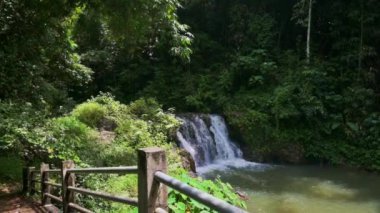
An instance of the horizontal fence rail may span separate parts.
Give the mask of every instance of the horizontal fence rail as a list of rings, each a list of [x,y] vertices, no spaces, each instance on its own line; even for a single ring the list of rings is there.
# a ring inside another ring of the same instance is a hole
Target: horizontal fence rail
[[[38,193],[41,197],[41,204],[50,212],[75,212],[92,213],[93,211],[75,203],[75,194],[80,194],[87,195],[110,201],[117,202],[137,207],[139,213],[167,213],[168,209],[167,196],[168,196],[167,187],[174,189],[207,206],[214,210],[224,213],[244,213],[245,211],[228,203],[190,186],[166,174],[167,168],[165,150],[158,148],[147,148],[138,150],[138,166],[103,167],[91,168],[75,168],[74,161],[63,161],[60,169],[51,169],[48,164],[42,163],[39,170],[34,167],[23,168],[23,192],[32,195]],[[76,187],[75,180],[77,174],[93,174],[91,173],[110,174],[137,174],[138,182],[138,198],[130,198],[117,196],[104,192],[95,191],[84,188]],[[56,183],[51,180],[50,174],[57,174],[62,183]],[[60,189],[60,195],[52,195],[52,188]],[[63,210],[59,210],[51,201],[62,205]],[[36,189],[36,183],[40,183],[40,190]]]
[[[74,203],[70,203],[67,205],[71,208],[83,213],[92,213],[94,212],[90,210],[80,206]]]
[[[213,209],[223,213],[243,213],[247,212],[241,209],[230,204],[213,196],[209,194],[192,187],[160,171],[156,171],[158,172],[155,172],[155,179],[160,182],[184,194],[205,205]]]
[[[81,188],[73,187],[68,187],[67,189],[71,191],[92,196],[101,198],[112,201],[122,203],[131,205],[137,207],[138,205],[138,200],[133,198],[127,198],[115,196],[107,193],[99,192]]]
[[[125,167],[107,167],[89,168],[81,168],[71,169],[67,169],[66,172],[71,173],[114,173],[133,174],[137,174],[138,170],[137,166],[127,166]]]
[[[58,173],[62,171],[59,169],[47,169],[49,170],[45,170],[44,172],[51,173]]]
[[[56,187],[62,187],[62,185],[60,184],[49,182],[45,181],[44,184]]]
[[[48,197],[60,203],[63,203],[62,198],[58,197],[48,193],[45,193],[44,196]]]

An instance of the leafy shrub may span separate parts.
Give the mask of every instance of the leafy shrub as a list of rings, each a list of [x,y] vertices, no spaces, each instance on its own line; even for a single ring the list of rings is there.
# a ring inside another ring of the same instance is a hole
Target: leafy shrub
[[[41,154],[40,144],[43,139],[45,133],[43,127],[49,114],[44,110],[39,109],[30,103],[6,102],[0,102],[0,150],[4,150],[11,151],[25,160],[30,161]]]
[[[80,121],[86,124],[91,127],[96,127],[99,123],[99,122],[106,114],[106,110],[104,106],[95,102],[89,102],[78,105],[74,110],[73,109],[72,115],[78,119]]]
[[[208,193],[216,197],[226,201],[231,204],[237,206],[241,208],[246,209],[246,205],[244,201],[234,192],[234,190],[230,184],[222,182],[219,178],[214,181],[210,180],[204,180],[200,178],[195,178],[191,177],[185,172],[175,177],[185,183],[200,190]],[[176,191],[171,189],[169,192],[169,196],[168,201],[170,212],[192,212],[196,213],[207,212],[217,212],[202,204],[192,199],[187,196]]]
[[[142,118],[143,117],[154,117],[157,112],[158,111],[162,108],[161,107],[154,99],[150,98],[141,98],[143,99],[139,99],[131,103],[128,107],[129,110],[131,114],[135,115]]]
[[[100,93],[99,95],[87,101],[87,103],[95,103],[99,104],[105,108],[107,117],[110,117],[116,120],[123,120],[124,118],[128,118],[130,115],[130,113],[127,105],[123,104],[113,98],[115,97],[110,94],[111,93]]]
[[[57,118],[51,120],[47,123],[46,127],[48,134],[46,140],[42,145],[46,149],[49,154],[51,158],[55,159],[68,160],[68,159],[73,160],[78,163],[86,160],[86,157],[90,156],[92,144],[96,143],[97,139],[97,133],[92,129],[85,124],[80,121],[76,118],[71,116],[67,116],[63,117]]]

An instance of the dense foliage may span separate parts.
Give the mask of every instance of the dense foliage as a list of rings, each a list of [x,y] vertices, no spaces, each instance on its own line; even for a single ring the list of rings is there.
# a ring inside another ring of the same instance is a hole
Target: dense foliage
[[[100,55],[90,47],[78,47],[82,40],[87,41],[92,34],[103,36],[100,40],[95,41],[97,46],[102,46],[103,43],[108,44],[107,55],[114,55],[118,50],[119,43],[125,45],[124,53],[131,57],[146,47],[152,47],[156,45],[158,36],[167,38],[171,40],[169,47],[174,54],[185,58],[189,58],[189,47],[191,34],[187,33],[187,27],[177,22],[176,9],[180,6],[177,0],[163,0],[151,1],[141,0],[131,1],[115,0],[109,1],[87,0],[68,1],[64,0],[50,0],[46,1],[32,0],[1,0],[0,6],[0,99],[9,99],[9,98],[38,103],[48,103],[52,106],[58,106],[69,102],[68,93],[72,92],[90,81],[93,71],[82,63],[82,56],[78,54],[77,50],[91,48],[93,54]],[[77,27],[81,25],[83,16],[85,16],[98,24],[94,30],[88,29],[93,25],[83,26],[84,31],[81,36],[77,36]]]
[[[59,162],[63,159],[73,159],[80,166],[109,166],[136,164],[136,149],[149,146],[159,146],[168,150],[170,173],[185,182],[241,207],[245,205],[234,193],[232,187],[218,180],[214,182],[190,178],[181,167],[178,153],[174,149],[173,136],[179,124],[172,112],[197,112],[224,114],[229,124],[232,134],[244,150],[246,158],[268,162],[275,161],[295,163],[315,162],[356,167],[380,172],[380,121],[379,100],[380,2],[375,0],[330,1],[326,0],[259,0],[245,1],[213,0],[209,1],[151,0],[75,0],[1,0],[0,5],[0,150],[3,169],[10,169],[12,159],[17,162],[9,176],[0,175],[0,179],[17,179],[19,168],[24,164],[34,164],[39,161]],[[79,183],[91,188],[132,196],[136,196],[136,176],[90,176],[78,178]],[[171,211],[206,212],[208,208],[172,190],[169,199]],[[83,205],[99,209],[123,212],[132,210],[119,205],[88,198],[78,198]],[[117,102],[109,93],[115,95]]]
[[[230,184],[224,183],[218,179],[215,181],[207,180],[203,180],[199,178],[195,178],[189,177],[186,173],[184,174],[177,175],[177,178],[181,181],[191,186],[213,195],[218,198],[225,200],[232,204],[241,208],[246,209],[246,205],[244,201],[235,193],[233,193],[234,190]],[[209,212],[217,212],[202,204],[192,199],[185,195],[174,190],[170,190],[169,195],[168,201],[170,212],[192,212],[196,213]]]
[[[171,136],[180,123],[172,115],[174,107],[177,112],[191,112],[220,113],[226,117],[233,134],[243,147],[247,158],[259,161],[276,161],[298,163],[309,161],[356,167],[380,172],[380,121],[379,100],[380,2],[375,0],[330,1],[326,0],[258,0],[246,1],[214,0],[210,1],[148,0],[76,0],[0,0],[0,149],[21,157],[28,163],[49,159],[53,160],[72,159],[83,166],[98,165],[135,164],[135,149],[148,146],[160,146],[169,150],[173,148]],[[181,174],[175,174],[192,185],[213,185],[207,190],[240,206],[244,205],[236,198],[224,193],[232,188],[219,182],[202,184]],[[202,212],[204,208],[183,197],[172,191],[170,199],[182,200],[184,205],[178,203],[170,207]],[[135,180],[122,177],[107,177],[106,182],[119,182],[119,189],[132,184]],[[170,164],[176,166],[178,154],[170,152]],[[83,184],[98,186],[93,180],[90,176]],[[97,95],[102,92],[109,92],[123,103],[116,101],[109,95]],[[86,205],[104,204],[85,199]],[[93,96],[98,96],[82,104],[75,105]],[[229,189],[222,193],[217,187]],[[170,109],[164,112],[162,107]]]
[[[90,94],[98,94],[99,86],[91,87],[105,80],[103,75],[114,68],[113,63],[120,58],[135,58],[135,55],[148,54],[165,39],[166,53],[183,61],[188,61],[191,53],[190,47],[192,35],[187,31],[187,26],[178,22],[176,12],[180,4],[176,0],[143,1],[145,0],[129,1],[114,0],[110,1],[84,0],[74,1],[43,1],[5,0],[0,2],[0,117],[0,148],[2,169],[0,176],[0,181],[19,180],[22,164],[33,165],[41,161],[59,164],[61,160],[72,159],[78,166],[115,166],[136,164],[136,150],[143,147],[158,146],[167,149],[171,175],[190,178],[180,164],[179,156],[175,150],[172,136],[180,122],[170,113],[164,112],[159,104],[152,99],[140,99],[127,106],[115,101],[111,95],[104,94],[74,107],[75,101],[87,99]],[[78,184],[85,185],[90,188],[136,197],[137,177],[125,176],[90,175],[78,178]],[[90,208],[115,212],[131,211],[127,206],[96,200],[90,197],[80,197],[77,201]],[[203,184],[202,180],[194,179],[193,183]],[[230,186],[226,193],[235,194]],[[180,199],[171,194],[171,201]],[[234,204],[242,201],[230,200]],[[189,202],[189,209],[194,205]],[[94,84],[88,84],[93,79]],[[225,185],[219,181],[219,186]],[[104,73],[98,71],[103,68]]]
[[[358,167],[373,170],[379,170],[380,163],[379,142],[379,72],[378,53],[380,47],[378,1],[330,1],[324,0],[274,1],[193,1],[185,2],[184,8],[179,11],[179,19],[190,26],[190,31],[194,34],[191,61],[181,60],[168,54],[167,48],[171,40],[161,36],[158,44],[132,56],[125,57],[128,45],[119,45],[114,55],[106,54],[113,45],[105,43],[97,44],[105,38],[100,34],[93,33],[85,39],[84,35],[88,30],[95,31],[101,26],[88,15],[81,16],[74,36],[77,40],[84,63],[95,71],[94,80],[87,90],[89,94],[99,91],[110,91],[123,101],[133,100],[141,96],[155,97],[167,107],[175,107],[178,111],[191,112],[207,112],[220,113],[225,115],[236,138],[244,144],[246,157],[261,161],[276,161],[297,163],[311,161]],[[84,94],[77,94],[78,99]]]
[[[173,115],[163,112],[159,105],[152,99],[141,99],[134,102],[129,105],[124,105],[116,101],[109,95],[102,95],[89,100],[86,102],[75,107],[73,111],[64,116],[48,119],[39,129],[40,133],[40,137],[35,143],[46,155],[50,160],[55,160],[59,161],[67,159],[73,160],[80,165],[110,166],[115,164],[120,164],[129,165],[136,164],[136,150],[140,148],[154,146],[166,147],[167,150],[171,150],[172,145],[170,135],[178,127],[179,123]],[[176,156],[169,155],[169,159],[173,162],[177,162]],[[41,152],[39,156],[44,156]]]
[[[114,100],[110,94],[103,94],[76,106],[72,111],[60,117],[50,118],[38,116],[33,120],[35,114],[29,114],[27,106],[22,106],[25,111],[15,115],[8,116],[15,120],[6,120],[10,127],[4,126],[2,131],[7,132],[1,139],[10,143],[2,147],[15,152],[20,151],[19,155],[6,155],[0,158],[3,167],[0,171],[0,182],[4,179],[20,180],[22,165],[19,156],[25,156],[24,160],[31,165],[35,165],[42,161],[49,162],[59,166],[61,161],[69,159],[74,161],[76,165],[82,167],[95,166],[102,167],[106,166],[137,165],[137,159],[136,152],[138,148],[153,147],[161,147],[166,150],[170,174],[183,180],[194,186],[213,194],[234,204],[244,207],[244,203],[235,193],[231,186],[220,181],[214,182],[190,177],[182,166],[180,157],[176,148],[173,136],[180,123],[171,112],[164,112],[159,104],[153,99],[140,99],[126,105]],[[137,177],[132,175],[121,176],[113,175],[86,175],[77,177],[77,184],[96,190],[106,191],[110,193],[124,195],[128,197],[137,197]],[[79,196],[77,201],[85,206],[100,212],[107,211],[116,212],[137,211],[129,206],[101,200],[86,196]],[[195,210],[199,212],[208,208],[188,198],[183,201],[183,197],[172,191],[169,195],[171,202],[175,202],[171,208],[174,213],[180,204],[186,205],[189,210]],[[14,131],[9,131],[21,123],[28,123],[25,127],[18,128]],[[7,113],[16,113],[20,108],[14,107],[15,111],[8,109]],[[23,117],[15,116],[25,114]]]

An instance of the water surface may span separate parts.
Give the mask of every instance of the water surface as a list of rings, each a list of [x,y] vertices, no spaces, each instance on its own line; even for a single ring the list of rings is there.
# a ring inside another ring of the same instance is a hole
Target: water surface
[[[214,178],[218,176],[223,180],[226,181],[246,192],[249,197],[248,203],[248,212],[271,213],[380,213],[380,176],[375,174],[346,169],[329,168],[314,166],[274,166],[251,163],[244,166],[242,162],[236,162],[229,166],[225,167],[217,166],[213,166],[201,169],[202,175],[206,178]]]

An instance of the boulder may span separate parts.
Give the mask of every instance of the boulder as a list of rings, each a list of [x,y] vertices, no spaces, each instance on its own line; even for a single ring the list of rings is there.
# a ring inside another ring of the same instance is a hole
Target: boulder
[[[190,153],[185,150],[186,149],[180,149],[179,154],[181,158],[182,165],[186,170],[195,174],[196,172],[196,167],[195,162],[193,158]]]
[[[284,161],[288,163],[295,164],[304,163],[305,161],[305,152],[303,146],[300,144],[289,144],[288,146],[280,150],[279,157]]]

